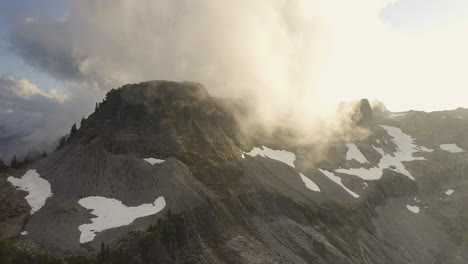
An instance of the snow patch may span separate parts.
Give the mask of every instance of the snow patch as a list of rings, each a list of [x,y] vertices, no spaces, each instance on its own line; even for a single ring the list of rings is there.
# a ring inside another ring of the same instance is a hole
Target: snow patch
[[[320,173],[321,172],[331,180],[338,184],[339,185],[343,188],[350,194],[355,198],[359,198],[360,196],[356,193],[352,191],[345,186],[343,184],[341,178],[337,176],[333,173],[325,170],[319,169]]]
[[[362,168],[341,169],[334,170],[337,172],[352,175],[354,175],[362,179],[367,180],[377,180],[381,178],[383,172],[381,168],[375,167],[373,168],[368,168],[370,169]]]
[[[145,161],[152,165],[156,164],[163,163],[165,160],[153,158],[151,157],[149,158],[144,158]]]
[[[353,143],[349,143],[345,145],[348,147],[348,150],[346,154],[346,158],[347,160],[351,160],[353,159],[359,162],[360,163],[369,163],[365,156],[362,153],[357,146]]]
[[[407,205],[407,209],[413,213],[418,214],[420,212],[420,208],[417,206],[415,206]]]
[[[454,190],[450,189],[448,190],[444,193],[448,196],[452,195],[454,192]]]
[[[28,231],[22,231],[20,234],[20,235],[25,236],[28,234]]]
[[[92,223],[83,224],[78,227],[81,233],[80,238],[80,243],[85,243],[93,240],[98,232],[113,228],[131,224],[135,219],[146,216],[153,215],[161,211],[165,207],[166,203],[164,197],[160,197],[155,200],[154,203],[143,204],[135,207],[127,207],[119,200],[97,196],[90,196],[79,200],[78,203],[86,209],[91,210],[91,213],[97,217],[91,219]]]
[[[246,154],[254,157],[258,155],[279,161],[285,163],[291,167],[295,168],[294,162],[296,159],[295,153],[283,150],[274,150],[264,146],[260,148],[254,147],[251,152],[245,153]],[[300,173],[299,173],[303,182],[309,190],[320,192],[320,188],[311,180],[307,177]]]
[[[51,186],[48,181],[40,177],[36,170],[28,170],[25,175],[21,178],[17,178],[10,176],[7,180],[14,186],[20,189],[29,193],[25,198],[31,208],[30,214],[32,215],[45,205],[47,198],[52,197],[53,194],[51,190]]]
[[[381,178],[384,169],[388,169],[388,168],[401,173],[407,176],[414,181],[414,178],[408,170],[407,170],[402,162],[418,160],[423,160],[426,158],[420,157],[414,157],[413,154],[419,152],[432,152],[433,150],[425,147],[414,145],[414,138],[402,132],[402,130],[398,128],[389,126],[381,125],[393,139],[391,140],[396,144],[397,148],[396,152],[393,155],[385,153],[383,149],[375,146],[372,147],[382,156],[377,167],[368,169],[364,168],[340,169],[335,170],[338,172],[357,176],[365,180],[377,180]]]
[[[460,153],[465,151],[459,147],[455,144],[441,144],[440,147],[442,150],[452,153]]]
[[[245,153],[246,154],[254,157],[255,156],[259,155],[263,157],[267,157],[271,159],[277,160],[286,164],[294,168],[295,168],[294,162],[296,158],[295,154],[291,152],[283,150],[274,150],[264,146],[260,147],[262,148],[256,148],[258,147],[253,148],[251,152]]]
[[[303,182],[304,182],[305,186],[311,190],[316,192],[320,192],[320,188],[311,180],[307,177],[301,173],[299,173]]]

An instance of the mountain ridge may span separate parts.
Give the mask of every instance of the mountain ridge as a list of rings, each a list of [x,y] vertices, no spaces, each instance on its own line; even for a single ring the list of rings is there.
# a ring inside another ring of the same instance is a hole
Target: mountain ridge
[[[102,243],[106,244],[114,257],[137,263],[428,263],[462,263],[466,259],[466,229],[460,222],[466,215],[467,197],[462,193],[468,182],[464,174],[467,157],[465,152],[451,153],[441,148],[441,144],[455,144],[463,150],[468,148],[468,139],[461,131],[468,126],[468,111],[461,109],[446,114],[413,112],[395,116],[391,112],[375,114],[368,100],[361,100],[348,115],[352,122],[369,130],[367,137],[350,142],[338,137],[324,146],[290,140],[297,136],[285,130],[262,136],[261,128],[253,134],[245,133],[236,114],[248,111],[245,105],[227,100],[214,98],[200,84],[153,81],[125,86],[109,92],[106,98],[61,147],[47,157],[31,165],[51,186],[53,194],[35,214],[28,215],[22,192],[16,192],[2,175],[0,187],[17,197],[1,207],[18,204],[5,219],[12,222],[13,232],[0,234],[6,237],[17,237],[17,244],[32,254],[43,252],[59,257],[82,255],[90,259],[108,256],[106,249],[99,251]],[[134,219],[130,224],[104,229],[88,242],[80,244],[80,226],[93,224],[101,216],[80,204],[81,199],[93,197],[120,203],[127,209],[153,203],[159,196],[164,198],[166,206],[156,213]],[[20,210],[24,224],[14,224],[15,210]],[[26,171],[12,170],[8,176],[21,177]],[[456,190],[449,195],[444,194],[449,188]],[[358,151],[363,158],[352,159]],[[307,181],[316,185],[318,189],[310,188]],[[27,235],[18,236],[20,232],[27,231]],[[380,162],[390,160],[389,166]]]

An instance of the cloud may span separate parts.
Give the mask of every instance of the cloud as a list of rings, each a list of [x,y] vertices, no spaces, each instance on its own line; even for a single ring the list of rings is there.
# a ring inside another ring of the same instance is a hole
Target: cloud
[[[36,150],[41,151],[48,148],[55,141],[58,136],[64,134],[73,121],[81,117],[83,106],[88,104],[83,102],[85,97],[75,95],[71,98],[68,96],[60,93],[56,90],[43,91],[28,80],[6,75],[0,78],[0,159],[9,160],[14,153],[21,157],[23,155],[32,148],[40,148]]]
[[[41,100],[62,103],[68,99],[67,95],[60,94],[57,90],[53,89],[49,91],[45,92],[41,90],[34,84],[25,79],[19,79],[9,75],[5,75],[0,78],[0,98],[5,98],[11,100]],[[15,108],[15,105],[10,106]]]
[[[381,18],[381,11],[398,1],[394,0],[241,0],[228,2],[216,0],[122,0],[106,1],[82,0],[62,2],[64,9],[61,15],[28,15],[9,22],[9,39],[12,50],[27,63],[70,85],[91,89],[91,95],[98,88],[104,91],[124,84],[156,79],[163,79],[179,81],[188,80],[203,83],[214,96],[238,97],[251,101],[255,106],[251,112],[254,122],[260,120],[268,124],[316,128],[317,118],[338,101],[366,97],[383,101],[392,110],[453,108],[466,105],[461,92],[468,84],[468,76],[462,71],[468,67],[466,21],[433,33],[414,36],[400,31]]]
[[[87,82],[89,86],[98,87],[105,90],[129,83],[155,79],[163,79],[180,81],[187,80],[203,83],[213,95],[232,97],[256,98],[257,112],[269,119],[276,119],[279,114],[288,114],[299,111],[290,101],[301,101],[296,104],[303,108],[305,102],[312,107],[314,71],[321,56],[320,51],[325,39],[318,24],[314,1],[298,0],[286,1],[280,0],[234,1],[229,3],[212,0],[189,1],[145,0],[136,2],[127,0],[105,1],[84,0],[70,2],[65,16],[60,18],[42,17],[19,21],[11,27],[10,41],[13,50],[27,62],[59,79],[77,82]]]
[[[313,115],[338,101],[368,97],[386,102],[390,109],[403,110],[410,108],[424,109],[455,108],[464,102],[455,94],[443,103],[440,99],[448,85],[453,92],[468,85],[468,78],[458,70],[466,66],[468,52],[463,48],[467,42],[465,21],[459,25],[429,34],[412,36],[382,20],[381,12],[396,3],[396,0],[254,0],[240,0],[227,3],[214,0],[145,0],[137,1],[125,0],[106,1],[84,0],[65,2],[62,16],[25,16],[9,24],[11,48],[28,63],[60,80],[86,82],[86,87],[97,87],[106,90],[130,83],[154,79],[187,80],[203,83],[215,95],[254,98],[257,105],[256,111],[267,119],[275,120],[280,115],[295,113]],[[429,93],[425,100],[415,101],[411,98],[422,93]]]

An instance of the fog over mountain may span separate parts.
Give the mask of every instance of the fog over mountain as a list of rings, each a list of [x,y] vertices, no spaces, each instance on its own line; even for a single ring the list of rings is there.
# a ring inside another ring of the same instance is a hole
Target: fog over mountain
[[[419,111],[396,113],[385,110],[383,106],[364,99],[352,104],[343,103],[339,109],[347,109],[347,129],[331,130],[326,142],[305,140],[295,127],[280,127],[270,132],[271,127],[259,126],[246,132],[243,119],[251,108],[241,100],[212,97],[203,85],[192,82],[151,81],[125,85],[107,93],[102,103],[47,156],[10,168],[0,165],[0,263],[90,264],[211,263],[253,263],[344,264],[367,263],[389,264],[464,263],[468,262],[467,191],[468,109],[426,113]]]
[[[466,67],[467,55],[463,21],[444,31],[437,31],[433,34],[415,37],[399,31],[383,19],[381,13],[398,2],[389,0],[330,1],[322,0],[274,0],[238,1],[227,3],[212,0],[190,1],[145,0],[136,2],[127,0],[109,1],[49,1],[51,8],[43,7],[32,10],[26,2],[5,3],[2,13],[5,31],[4,36],[10,51],[31,67],[58,81],[62,87],[53,87],[70,98],[63,103],[62,120],[69,120],[60,130],[65,131],[79,116],[92,113],[94,102],[79,103],[84,100],[101,101],[104,92],[127,83],[136,83],[146,80],[162,79],[180,81],[188,80],[204,84],[213,96],[242,98],[251,102],[251,123],[284,124],[285,120],[298,127],[311,128],[317,117],[331,112],[336,103],[365,97],[384,101],[392,110],[422,109],[426,110],[452,109],[466,104],[454,91],[460,91],[468,82],[465,74],[458,70]],[[1,122],[7,131],[23,130],[21,125],[11,122]],[[44,121],[42,131],[58,129],[54,124]],[[34,129],[36,120],[22,122],[22,126]],[[451,100],[438,100],[449,93]],[[20,72],[11,75],[18,79],[23,78]],[[413,98],[425,94],[424,100],[413,100]],[[2,104],[2,111],[10,110]],[[326,120],[336,119],[334,115]]]

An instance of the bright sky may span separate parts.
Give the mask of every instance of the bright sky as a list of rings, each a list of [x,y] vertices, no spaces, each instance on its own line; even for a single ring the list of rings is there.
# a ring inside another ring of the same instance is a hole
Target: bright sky
[[[53,89],[63,89],[64,84],[57,81],[55,79],[39,70],[23,62],[22,58],[14,54],[11,50],[10,44],[8,42],[8,21],[16,16],[18,16],[26,14],[31,17],[35,16],[44,15],[59,16],[62,12],[62,6],[59,0],[38,1],[34,0],[20,0],[16,1],[0,0],[0,29],[0,77],[3,75],[12,75],[17,77],[26,79],[37,85],[41,88],[46,90]]]
[[[342,100],[365,97],[382,101],[392,111],[402,111],[411,109],[428,111],[468,107],[468,102],[464,99],[468,94],[468,75],[464,72],[468,65],[468,26],[468,1],[462,0],[399,0],[391,4],[386,4],[372,8],[356,7],[354,2],[345,8],[341,15],[330,18],[333,39],[331,49],[320,77],[318,93],[325,103],[336,100],[337,95]]]
[[[384,102],[391,111],[402,111],[411,109],[428,111],[443,109],[452,109],[460,106],[468,108],[467,94],[468,76],[465,72],[468,66],[468,0],[395,0],[362,0],[358,1],[340,0],[319,0],[321,8],[321,22],[325,27],[330,38],[326,44],[328,49],[320,62],[319,72],[313,74],[317,76],[315,93],[319,101],[325,104],[339,100],[348,100],[366,97]],[[8,48],[7,28],[7,20],[0,18],[0,75],[8,74],[26,79],[45,90],[53,88],[65,91],[66,83],[56,80],[48,74],[26,64]],[[14,5],[18,13],[35,15],[47,13],[56,16],[61,16],[60,1],[50,1],[45,5],[41,2],[29,0],[16,1],[0,0],[3,11],[0,16],[11,18],[12,14],[6,14],[4,10],[12,10],[6,7]]]

